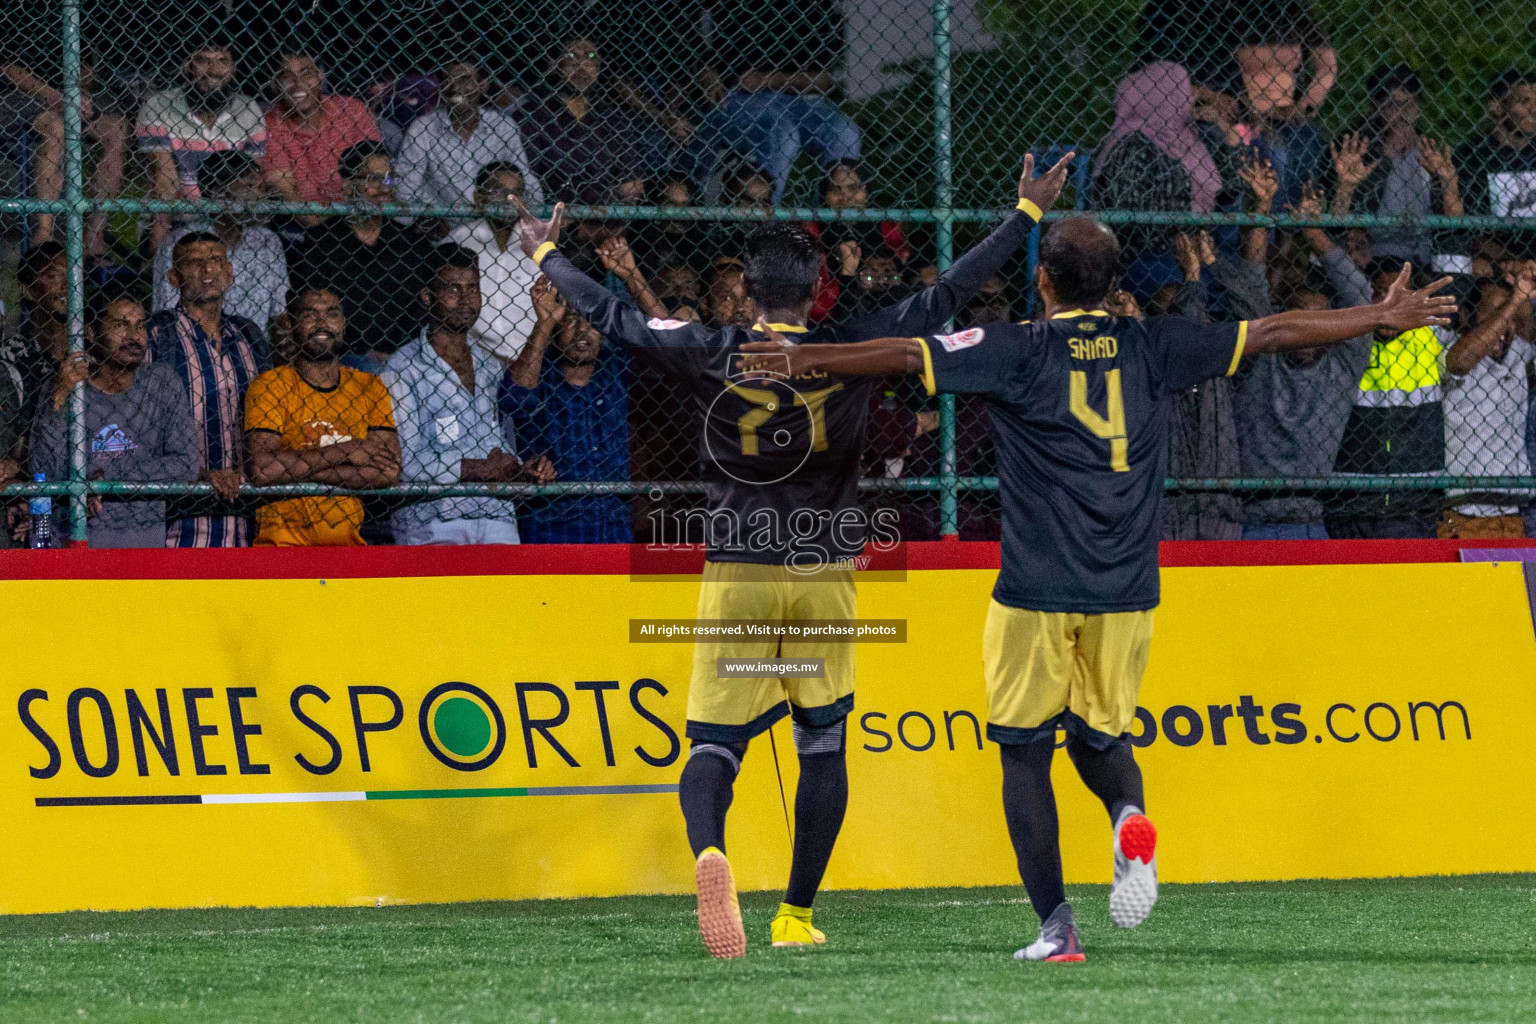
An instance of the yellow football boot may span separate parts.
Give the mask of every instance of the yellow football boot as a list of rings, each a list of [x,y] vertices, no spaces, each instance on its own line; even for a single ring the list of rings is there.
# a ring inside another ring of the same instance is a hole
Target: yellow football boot
[[[823,944],[827,941],[825,934],[811,925],[812,910],[781,903],[777,913],[771,924],[771,938],[773,947],[802,947]]]

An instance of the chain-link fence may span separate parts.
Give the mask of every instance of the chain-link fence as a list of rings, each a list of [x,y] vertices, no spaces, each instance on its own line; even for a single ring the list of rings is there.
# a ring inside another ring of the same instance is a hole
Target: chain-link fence
[[[176,7],[103,0],[13,0],[0,31],[0,209],[5,213],[5,336],[0,348],[0,484],[10,505],[0,544],[37,543],[49,514],[53,541],[109,546],[644,541],[658,515],[700,502],[700,416],[663,368],[601,336],[548,289],[518,245],[511,204],[570,204],[562,251],[617,294],[661,319],[751,323],[741,270],[746,235],[765,218],[803,223],[826,256],[811,324],[839,321],[922,292],[1008,209],[1021,155],[1079,154],[1054,218],[1090,210],[1118,232],[1124,272],[1118,310],[1225,320],[1372,301],[1405,260],[1423,277],[1450,275],[1464,312],[1455,328],[1363,337],[1330,350],[1246,360],[1236,375],[1176,397],[1170,428],[1165,536],[1518,536],[1535,485],[1529,453],[1536,239],[1536,17],[1516,3],[1301,0],[795,0],[772,6],[736,0],[412,0],[388,5],[319,0],[190,0]],[[996,473],[983,406],[891,380],[874,389],[861,476],[867,501],[900,509],[905,538],[997,536]],[[1031,316],[1038,231],[997,278],[963,303],[958,326]]]

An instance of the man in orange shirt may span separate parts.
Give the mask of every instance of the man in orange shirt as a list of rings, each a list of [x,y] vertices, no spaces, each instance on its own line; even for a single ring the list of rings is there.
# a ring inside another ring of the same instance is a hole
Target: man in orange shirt
[[[381,488],[396,484],[402,460],[390,400],[380,378],[339,364],[346,322],[339,298],[328,288],[307,285],[293,293],[288,308],[296,353],[292,364],[266,372],[252,382],[245,397],[245,428],[250,483],[268,485],[311,482],[351,488]],[[364,515],[360,500],[350,497],[303,497],[283,500],[258,507],[255,546],[343,546],[364,544],[359,529]]]

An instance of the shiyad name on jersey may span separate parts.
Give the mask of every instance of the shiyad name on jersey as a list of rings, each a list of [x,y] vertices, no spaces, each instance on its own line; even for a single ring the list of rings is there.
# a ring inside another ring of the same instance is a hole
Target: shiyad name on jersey
[[[1091,338],[1068,337],[1068,344],[1074,359],[1083,360],[1092,360],[1114,358],[1118,353],[1118,340],[1112,336],[1099,336]]]

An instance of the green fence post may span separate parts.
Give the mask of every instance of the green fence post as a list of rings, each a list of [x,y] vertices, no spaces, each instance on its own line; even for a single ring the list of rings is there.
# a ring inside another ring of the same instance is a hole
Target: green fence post
[[[80,0],[63,0],[63,79],[62,83],[63,155],[63,197],[66,205],[64,227],[67,270],[67,327],[69,352],[84,351],[84,291],[83,145],[81,107],[81,63]],[[84,546],[87,542],[87,512],[84,482],[87,461],[85,419],[85,384],[74,386],[69,402],[70,502],[70,546]]]
[[[951,0],[934,0],[932,9],[933,33],[935,183],[936,263],[941,273],[948,268],[953,258],[953,168],[951,54]],[[957,493],[956,420],[954,395],[942,395],[940,401],[940,534],[945,537],[956,536],[958,531]]]

